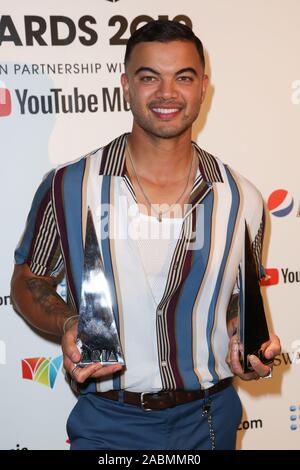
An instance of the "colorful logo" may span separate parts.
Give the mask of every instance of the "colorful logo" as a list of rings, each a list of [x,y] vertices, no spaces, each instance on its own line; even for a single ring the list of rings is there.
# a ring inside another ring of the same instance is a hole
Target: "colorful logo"
[[[300,418],[299,411],[300,413],[300,405],[296,406],[297,405],[292,405],[289,407],[290,415],[290,420],[291,424],[290,425],[290,429],[293,431],[297,430],[299,428],[300,430],[300,424],[299,426],[298,422]]]
[[[34,381],[49,387],[53,388],[56,380],[57,374],[62,363],[63,356],[61,355],[57,357],[52,359],[51,357],[47,358],[43,357],[31,358],[22,359],[22,378]]]
[[[288,215],[292,211],[294,204],[293,197],[289,194],[287,190],[283,189],[279,189],[274,191],[273,191],[269,197],[267,202],[267,206],[271,214],[277,217],[283,217]]]
[[[12,106],[11,97],[10,91],[5,87],[5,83],[1,81],[0,82],[0,117],[4,117],[10,115]]]
[[[279,270],[275,268],[267,268],[265,269],[266,277],[262,279],[261,280],[260,282],[261,286],[268,286],[275,285],[279,283]]]

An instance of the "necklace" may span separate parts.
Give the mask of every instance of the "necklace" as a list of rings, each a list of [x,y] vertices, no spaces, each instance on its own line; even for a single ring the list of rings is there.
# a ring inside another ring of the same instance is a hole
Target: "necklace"
[[[195,151],[194,145],[193,148],[191,162],[186,182],[183,190],[178,197],[174,203],[164,211],[160,210],[157,210],[148,197],[143,188],[134,165],[128,141],[127,142],[127,148],[129,157],[133,171],[137,181],[139,187],[145,199],[151,210],[153,210],[155,213],[159,222],[162,222],[162,216],[166,213],[171,211],[174,206],[178,203],[185,193],[187,189],[190,178],[191,173],[194,159]]]

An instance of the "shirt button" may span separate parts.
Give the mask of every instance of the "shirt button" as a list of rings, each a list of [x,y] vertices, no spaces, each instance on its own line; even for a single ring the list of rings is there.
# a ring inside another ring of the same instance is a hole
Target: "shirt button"
[[[157,314],[158,316],[162,316],[163,312],[160,308],[158,311],[157,309]]]
[[[178,269],[179,265],[179,262],[176,262],[174,265],[173,269],[174,271]]]
[[[167,365],[166,361],[162,361],[161,363],[162,367],[166,367]]]

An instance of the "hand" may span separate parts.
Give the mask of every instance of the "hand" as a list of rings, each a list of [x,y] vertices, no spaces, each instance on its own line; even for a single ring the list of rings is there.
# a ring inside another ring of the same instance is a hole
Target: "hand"
[[[122,366],[118,365],[104,366],[99,363],[91,364],[84,367],[76,367],[76,363],[80,362],[80,353],[76,344],[77,337],[78,321],[74,322],[74,320],[70,326],[68,323],[68,327],[62,338],[62,348],[64,360],[64,368],[70,375],[72,379],[78,383],[82,383],[89,378],[99,378],[111,375],[114,373],[122,370]]]
[[[238,340],[235,334],[230,340],[229,347],[229,351],[226,360],[233,374],[238,376],[244,380],[250,380],[257,379],[268,376],[273,366],[273,362],[267,365],[263,364],[257,356],[253,355],[248,356],[249,361],[254,370],[253,372],[244,373],[239,359],[239,345]],[[281,349],[280,340],[276,335],[270,334],[270,340],[262,345],[261,348],[263,352],[266,359],[270,360],[280,353]]]

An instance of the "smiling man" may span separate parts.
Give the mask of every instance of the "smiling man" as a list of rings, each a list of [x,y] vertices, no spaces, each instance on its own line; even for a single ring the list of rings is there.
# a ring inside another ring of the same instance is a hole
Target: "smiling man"
[[[122,81],[125,97],[130,104],[134,116],[133,133],[139,132],[138,128],[144,129],[145,133],[153,136],[167,139],[174,138],[182,138],[183,133],[189,138],[192,124],[197,119],[205,94],[208,78],[204,73],[204,65],[194,43],[183,41],[172,41],[167,43],[154,42],[137,44],[133,51],[128,52],[125,59],[126,73],[122,75]]]
[[[236,336],[237,318],[238,275],[242,259],[245,219],[249,228],[259,278],[262,272],[260,261],[264,226],[263,205],[260,194],[253,185],[226,165],[191,141],[192,124],[197,118],[208,85],[202,43],[187,26],[172,21],[153,21],[136,31],[128,41],[125,58],[125,72],[121,78],[124,95],[132,110],[133,124],[131,133],[122,135],[106,146],[73,163],[60,167],[49,174],[36,193],[25,232],[15,255],[16,265],[12,283],[12,297],[15,307],[35,327],[62,337],[65,368],[80,387],[80,397],[68,420],[71,449],[162,449],[169,450],[234,449],[237,429],[241,416],[241,404],[231,382],[234,374],[246,380],[268,376],[271,369],[254,356],[248,357],[254,372],[242,373]],[[127,366],[92,364],[83,368],[75,367],[81,357],[76,345],[84,256],[84,237],[88,208],[93,216],[105,272],[108,280],[114,315]],[[264,355],[271,360],[280,350],[280,342],[274,334],[264,348]],[[56,294],[55,285],[63,273],[67,277],[68,304]]]

